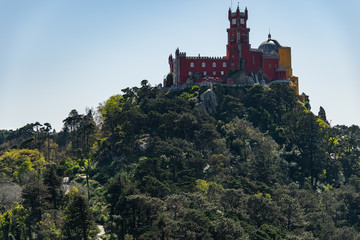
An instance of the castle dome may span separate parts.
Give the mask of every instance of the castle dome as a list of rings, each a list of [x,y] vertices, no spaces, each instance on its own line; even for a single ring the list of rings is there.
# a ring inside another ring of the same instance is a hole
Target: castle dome
[[[268,40],[263,42],[260,44],[258,49],[262,50],[264,52],[271,53],[273,51],[277,52],[279,47],[281,47],[280,43],[277,40],[271,39],[271,34],[268,35]]]

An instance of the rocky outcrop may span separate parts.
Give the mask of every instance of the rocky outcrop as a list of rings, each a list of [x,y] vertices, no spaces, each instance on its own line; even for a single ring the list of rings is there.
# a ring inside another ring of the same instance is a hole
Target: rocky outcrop
[[[200,104],[199,102],[196,106],[199,110],[208,112],[210,114],[216,114],[218,105],[218,101],[217,97],[215,93],[212,89],[208,89],[208,90],[201,94],[200,97]]]
[[[229,77],[233,79],[235,84],[238,85],[246,85],[251,86],[255,84],[259,84],[264,85],[268,82],[268,79],[265,73],[260,69],[258,72],[252,72],[247,75],[242,71],[238,71]]]
[[[324,121],[327,122],[326,113],[323,107],[321,105],[318,113],[318,117]]]
[[[150,144],[150,139],[149,135],[146,135],[136,141],[136,143],[137,147],[140,152],[145,152],[149,146]]]

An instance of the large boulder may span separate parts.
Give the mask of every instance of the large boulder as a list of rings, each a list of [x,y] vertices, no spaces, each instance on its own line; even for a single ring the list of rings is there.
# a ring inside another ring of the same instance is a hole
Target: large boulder
[[[200,110],[206,111],[210,114],[216,114],[218,105],[218,101],[217,97],[215,93],[212,89],[209,89],[200,95],[200,101],[201,101],[198,105],[197,103],[197,108]]]
[[[326,116],[326,114],[325,110],[321,105],[318,113],[318,118],[320,118],[321,119],[327,123],[328,123]]]
[[[258,72],[252,72],[247,75],[246,75],[244,71],[237,71],[230,76],[234,81],[235,84],[238,85],[243,85],[252,86],[255,84],[259,84],[263,85],[267,83],[268,82],[268,78],[261,68]]]

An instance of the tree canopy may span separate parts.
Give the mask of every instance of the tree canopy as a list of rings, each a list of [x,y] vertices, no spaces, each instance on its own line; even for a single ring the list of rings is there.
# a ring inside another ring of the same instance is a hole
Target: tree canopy
[[[31,123],[14,131],[0,130],[0,239],[94,239],[98,231],[96,225],[101,225],[106,229],[102,239],[250,239],[316,239],[320,240],[360,239],[360,126],[330,126],[323,108],[317,116],[310,111],[309,103],[302,103],[288,85],[279,83],[268,86],[239,87],[225,86],[193,86],[177,91],[170,91],[150,86],[147,80],[143,80],[140,87],[126,88],[99,105],[96,111],[88,108],[83,114],[74,109],[65,117],[63,130],[55,132],[49,123]],[[216,96],[216,103],[206,100],[204,95],[210,92]],[[209,107],[215,111],[208,112]]]

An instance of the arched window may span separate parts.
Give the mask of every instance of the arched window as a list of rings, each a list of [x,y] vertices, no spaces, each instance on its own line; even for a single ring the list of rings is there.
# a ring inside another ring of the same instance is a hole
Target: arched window
[[[216,62],[213,62],[212,67],[216,67]]]
[[[206,66],[205,62],[202,62],[202,67],[206,67]]]
[[[194,62],[191,62],[190,64],[190,68],[191,66],[193,69],[194,65]]]
[[[224,75],[224,71],[221,71],[221,75]]]
[[[213,75],[215,76],[216,75],[216,71],[213,71]]]
[[[226,67],[227,66],[226,62],[223,62],[223,67]]]
[[[207,74],[207,72],[205,70],[203,74],[205,77]]]
[[[192,72],[190,70],[189,72],[189,76],[192,76]]]

